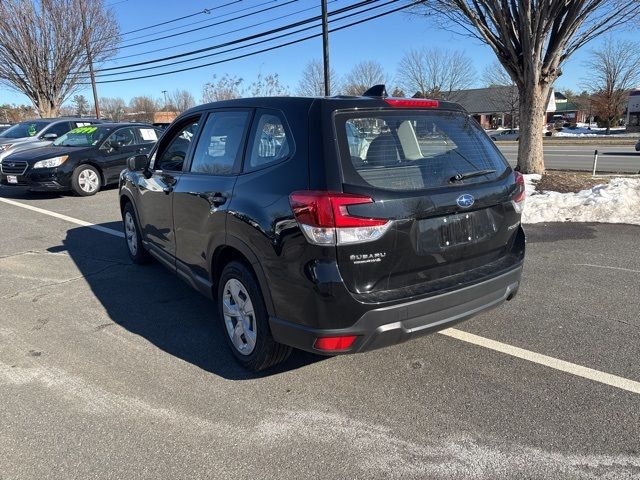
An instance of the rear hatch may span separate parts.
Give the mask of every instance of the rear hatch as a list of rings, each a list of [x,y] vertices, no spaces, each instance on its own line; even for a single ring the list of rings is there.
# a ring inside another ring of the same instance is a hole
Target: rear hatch
[[[465,112],[436,109],[384,108],[386,109],[339,111],[334,114],[334,122],[342,171],[343,193],[354,195],[352,199],[340,208],[346,216],[367,219],[378,230],[372,234],[360,232],[337,242],[337,255],[340,272],[349,291],[367,296],[374,302],[455,288],[497,273],[519,262],[518,254],[513,251],[520,220],[519,205],[511,201],[518,192],[514,173],[493,143],[475,122]]]

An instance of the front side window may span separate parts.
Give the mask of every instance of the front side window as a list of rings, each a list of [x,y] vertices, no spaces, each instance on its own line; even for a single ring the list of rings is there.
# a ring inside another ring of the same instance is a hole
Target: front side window
[[[196,135],[198,130],[199,118],[188,123],[175,134],[168,143],[160,147],[156,156],[155,168],[159,170],[177,171],[181,171],[190,146]]]
[[[193,157],[191,172],[196,173],[205,173],[215,175],[228,175],[232,173],[241,151],[249,114],[242,111],[223,111],[210,114],[205,124]]]
[[[51,126],[51,127],[47,129],[42,133],[47,134],[55,134],[58,138],[71,130],[71,126],[69,122],[61,122]]]
[[[456,175],[483,170],[494,172],[466,179],[464,183],[477,183],[498,177],[509,167],[493,143],[468,116],[460,112],[438,112],[418,111],[396,112],[390,111],[376,114],[360,113],[337,115],[336,122],[345,174],[351,177],[345,180],[391,190],[417,190],[450,185],[450,179]]]
[[[289,140],[282,120],[276,115],[264,113],[260,116],[252,140],[248,164],[245,168],[251,170],[277,162],[286,158],[290,152]]]
[[[116,131],[112,134],[110,136],[104,144],[107,147],[116,145],[119,147],[124,147],[136,144],[136,139],[135,134],[132,128],[123,128]]]

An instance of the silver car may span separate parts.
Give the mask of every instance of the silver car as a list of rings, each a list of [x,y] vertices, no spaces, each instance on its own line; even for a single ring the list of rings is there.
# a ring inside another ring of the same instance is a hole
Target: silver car
[[[509,129],[507,130],[503,130],[494,134],[490,134],[490,138],[495,141],[519,141],[519,129]]]
[[[0,162],[6,157],[16,152],[41,147],[49,146],[54,140],[63,135],[72,129],[101,122],[97,119],[83,118],[58,118],[56,119],[36,119],[23,122],[14,125],[0,133]]]

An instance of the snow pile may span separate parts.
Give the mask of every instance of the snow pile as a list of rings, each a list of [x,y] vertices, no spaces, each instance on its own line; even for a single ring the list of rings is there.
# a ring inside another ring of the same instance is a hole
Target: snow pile
[[[577,193],[561,193],[550,191],[546,191],[542,193],[535,191],[535,183],[541,179],[540,175],[525,175],[527,197],[523,214],[523,223],[557,222],[590,222],[640,224],[640,179],[633,178],[613,178],[608,184],[595,186]]]
[[[565,128],[561,131],[552,133],[554,137],[608,137],[606,134],[606,128],[596,127],[592,127],[589,129],[585,126],[579,126],[576,128]],[[634,136],[633,134],[626,133],[625,128],[611,128],[609,136],[621,137]]]

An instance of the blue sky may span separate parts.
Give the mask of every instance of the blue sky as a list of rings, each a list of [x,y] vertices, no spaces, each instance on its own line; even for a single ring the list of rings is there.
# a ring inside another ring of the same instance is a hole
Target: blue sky
[[[138,55],[134,57],[107,62],[102,68],[143,61],[205,47],[256,33],[320,14],[319,0],[300,0],[284,5],[289,0],[272,0],[265,6],[265,0],[238,0],[235,4],[215,9],[231,0],[113,0],[106,0],[116,14],[122,33],[182,16],[213,8],[213,12],[208,15],[202,14],[164,26],[123,36],[123,46],[192,28],[268,8],[266,12],[246,16],[242,19],[169,39],[121,49],[115,56]],[[423,47],[464,51],[473,60],[477,74],[477,86],[481,86],[481,73],[494,59],[492,51],[478,41],[439,29],[433,20],[407,13],[399,12],[354,27],[333,33],[330,39],[331,66],[341,75],[347,73],[353,65],[362,60],[375,60],[381,63],[392,78],[395,74],[397,64],[404,51],[410,48]],[[150,95],[161,99],[163,90],[187,89],[200,101],[202,86],[216,74],[220,76],[226,74],[241,76],[250,82],[259,74],[278,73],[281,80],[294,92],[302,70],[308,61],[321,58],[322,52],[321,38],[316,38],[294,45],[250,57],[196,70],[148,79],[98,85],[98,96],[119,96],[127,100],[138,95]],[[589,49],[602,40],[597,40],[576,54],[563,68],[564,74],[556,83],[556,87],[580,90],[583,78],[582,64]],[[27,98],[0,86],[0,103],[28,103]],[[227,58],[233,54],[224,54],[204,60],[156,70],[158,72]],[[329,11],[353,4],[355,0],[330,0]],[[616,38],[632,39],[631,32],[616,32]],[[156,52],[148,52],[182,43],[187,45]],[[370,16],[366,13],[340,23],[341,24]],[[293,37],[297,38],[321,30],[315,29]],[[90,88],[80,92],[91,98]],[[248,26],[259,22],[266,23],[252,28]],[[394,7],[385,7],[375,11],[380,12]],[[241,30],[234,33],[224,34],[230,30]],[[252,51],[247,48],[235,54]],[[191,26],[184,26],[194,22],[202,22]],[[291,15],[283,19],[277,19],[283,15]],[[198,41],[214,35],[218,37]],[[251,48],[262,48],[271,44]]]

